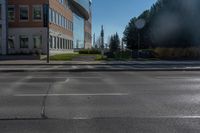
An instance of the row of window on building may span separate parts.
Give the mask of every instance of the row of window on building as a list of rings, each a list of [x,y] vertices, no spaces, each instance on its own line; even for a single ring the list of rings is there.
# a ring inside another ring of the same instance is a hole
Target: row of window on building
[[[50,41],[49,39],[50,44],[49,42],[50,48],[51,49],[73,49],[73,41],[71,40],[65,39],[60,37],[50,36]]]
[[[73,31],[73,23],[62,15],[53,9],[51,7],[49,10],[49,20],[50,22],[60,26],[71,31]]]
[[[49,46],[50,44],[50,49],[60,49],[58,50],[63,49],[63,50],[66,49],[73,49],[73,41],[66,39],[58,37],[52,36],[50,36],[50,41]],[[30,41],[29,36],[25,35],[20,35],[19,38],[19,48],[24,49],[26,49],[30,48],[29,43],[30,45]],[[41,35],[34,35],[33,37],[32,35],[33,47],[35,49],[41,49],[42,45],[43,42],[42,37]],[[8,39],[8,47],[11,49],[15,49],[15,41],[16,43],[15,38],[16,40],[15,36],[9,36]]]
[[[29,5],[19,5],[19,20],[22,21],[26,21],[30,20],[29,12],[30,8]],[[37,21],[42,21],[43,17],[43,14],[42,5],[32,5],[32,12],[33,12],[32,16],[32,20]],[[15,21],[16,13],[16,5],[8,5],[8,20],[11,21]]]
[[[29,44],[30,39],[29,38],[27,35],[19,35],[19,48],[24,49],[28,49],[30,47]],[[32,38],[33,44],[33,48],[38,49],[40,49],[42,45],[42,36],[40,35],[33,35]],[[16,37],[14,36],[9,36],[8,39],[8,47],[11,49],[15,49],[15,45],[16,39],[15,41]]]

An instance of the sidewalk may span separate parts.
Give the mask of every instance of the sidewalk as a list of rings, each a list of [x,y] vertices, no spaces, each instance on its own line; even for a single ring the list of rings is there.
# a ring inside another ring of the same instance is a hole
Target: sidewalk
[[[1,61],[0,59],[0,65],[199,65],[200,67],[200,61],[50,61],[50,63],[48,64],[43,60],[13,60]]]
[[[0,72],[87,72],[108,71],[200,71],[200,61],[130,61],[126,62],[122,61],[87,61],[89,62],[83,61],[69,61],[65,62],[61,61],[53,61],[49,64],[48,65],[45,61],[31,60],[30,61],[24,60],[16,61],[0,61]]]

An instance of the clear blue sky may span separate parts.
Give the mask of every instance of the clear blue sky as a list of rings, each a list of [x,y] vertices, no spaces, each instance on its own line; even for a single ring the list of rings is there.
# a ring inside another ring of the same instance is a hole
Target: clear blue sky
[[[121,37],[122,37],[125,27],[128,23],[130,19],[141,14],[144,10],[148,9],[158,0],[93,0],[93,33],[97,34],[96,35],[96,36],[100,34],[101,25],[103,24],[105,28],[105,41],[107,42],[109,36],[114,33],[118,32],[120,36]]]

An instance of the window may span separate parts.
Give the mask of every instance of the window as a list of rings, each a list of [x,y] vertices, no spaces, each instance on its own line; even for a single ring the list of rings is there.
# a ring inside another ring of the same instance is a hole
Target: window
[[[57,39],[57,49],[61,48],[59,47],[60,41],[59,37],[58,36]]]
[[[40,35],[35,35],[34,37],[33,35],[33,40],[34,48],[38,49],[41,48],[42,44],[42,36]]]
[[[56,21],[55,12],[52,8],[51,11],[51,19],[52,23],[55,23]]]
[[[51,38],[53,38],[50,34],[49,39],[49,46],[51,50],[53,47],[53,39]]]
[[[64,49],[67,49],[66,45],[66,41],[68,40],[64,39]]]
[[[49,8],[49,22],[52,22],[52,10],[53,9]]]
[[[64,39],[60,38],[60,49],[62,49],[62,40]]]
[[[19,40],[20,38],[20,48],[28,48],[28,42],[29,40],[27,35],[20,35]]]
[[[33,6],[33,20],[42,20],[42,7],[38,5],[39,6]]]
[[[29,18],[29,10],[28,6],[20,6],[20,20],[28,20]]]
[[[56,19],[55,23],[58,24],[59,20],[58,13],[56,12],[55,11]]]
[[[10,21],[14,21],[15,19],[15,9],[14,5],[9,5],[8,8],[8,20]]]
[[[13,36],[9,36],[8,39],[8,46],[10,49],[14,49],[15,47],[14,48],[15,37]]]
[[[56,43],[56,37],[53,37],[53,44],[55,50],[57,48]]]

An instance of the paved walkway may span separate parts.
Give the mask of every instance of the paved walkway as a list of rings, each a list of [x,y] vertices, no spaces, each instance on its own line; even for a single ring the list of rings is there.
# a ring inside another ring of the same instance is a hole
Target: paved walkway
[[[128,65],[200,65],[200,61],[94,61],[87,59],[89,60],[81,60],[83,61],[76,59],[78,60],[70,61],[50,61],[50,63],[48,64],[43,60],[13,60],[1,61],[0,59],[0,65],[60,65],[58,64],[62,65],[81,64],[95,64],[93,65],[98,64],[96,65],[102,64],[106,64],[113,65],[117,64]]]

